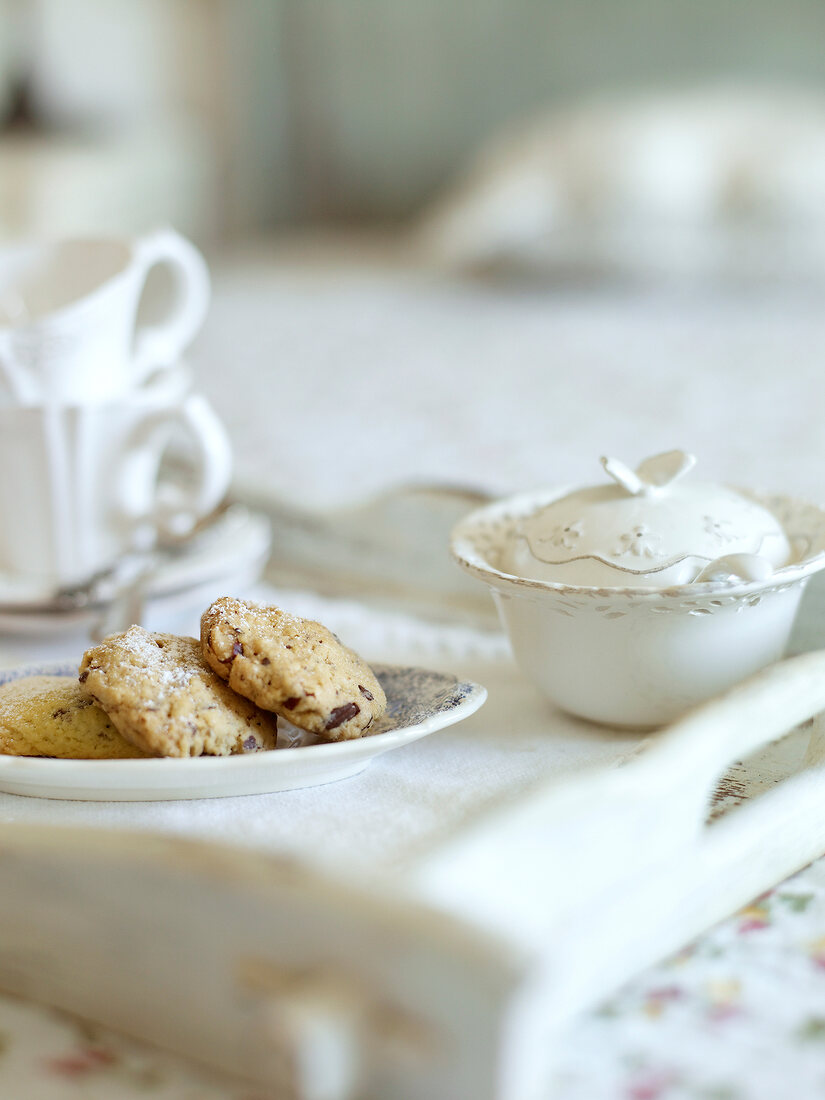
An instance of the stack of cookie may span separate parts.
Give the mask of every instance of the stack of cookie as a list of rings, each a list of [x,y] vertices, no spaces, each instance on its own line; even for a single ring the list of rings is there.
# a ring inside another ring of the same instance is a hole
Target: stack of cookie
[[[301,619],[273,607],[262,607],[231,598],[219,598],[203,613],[200,640],[150,632],[138,626],[109,637],[83,655],[78,682],[62,677],[29,677],[0,687],[0,751],[17,755],[92,758],[156,756],[185,757],[255,752],[276,747],[279,716],[293,725],[331,741],[362,737],[386,708],[386,696],[370,667],[320,623]]]

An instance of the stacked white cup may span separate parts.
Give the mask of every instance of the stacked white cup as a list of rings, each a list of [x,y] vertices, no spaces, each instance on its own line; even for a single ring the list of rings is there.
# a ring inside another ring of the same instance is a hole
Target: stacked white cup
[[[219,504],[228,487],[232,454],[225,431],[206,399],[192,390],[190,373],[179,358],[204,321],[209,301],[209,275],[204,259],[192,244],[166,228],[136,240],[71,240],[52,245],[25,245],[0,250],[0,574],[52,590],[83,584],[133,550],[146,549],[161,533],[184,534]],[[162,319],[150,324],[138,321],[138,311],[150,272],[161,266],[169,272]],[[174,441],[186,440],[193,468],[185,486],[159,478],[163,456]]]

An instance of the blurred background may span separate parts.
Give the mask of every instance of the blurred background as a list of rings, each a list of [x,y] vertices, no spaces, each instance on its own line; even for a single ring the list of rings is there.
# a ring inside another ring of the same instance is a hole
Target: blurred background
[[[0,5],[1,217],[5,233],[136,227],[159,217],[173,221],[201,242],[224,241],[286,225],[335,221],[397,223],[419,212],[456,175],[489,135],[547,111],[599,97],[613,101],[630,93],[692,88],[806,89],[817,97],[825,82],[825,10],[819,0],[753,0],[746,6],[699,0],[558,3],[551,0],[74,0],[3,0]]]
[[[817,0],[752,0],[746,5],[708,0],[579,0],[58,0],[0,0],[0,237],[138,231],[170,222],[207,250],[215,278],[214,310],[195,353],[206,392],[217,402],[236,439],[239,475],[265,478],[274,492],[325,506],[403,479],[450,481],[504,491],[540,482],[594,476],[596,454],[609,447],[632,459],[677,445],[702,450],[715,476],[816,489],[825,452],[822,428],[820,287],[825,266],[825,7]],[[261,411],[279,408],[277,431]]]

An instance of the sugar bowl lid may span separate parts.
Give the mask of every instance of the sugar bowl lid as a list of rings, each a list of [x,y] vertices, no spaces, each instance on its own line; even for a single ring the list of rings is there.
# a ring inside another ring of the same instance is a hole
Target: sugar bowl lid
[[[769,510],[735,490],[718,484],[682,482],[697,460],[692,455],[676,449],[644,460],[635,471],[614,457],[600,460],[613,483],[579,490],[556,499],[524,519],[506,556],[505,567],[521,576],[576,585],[664,586],[731,577],[738,579],[761,579],[789,560],[790,546],[780,522]]]

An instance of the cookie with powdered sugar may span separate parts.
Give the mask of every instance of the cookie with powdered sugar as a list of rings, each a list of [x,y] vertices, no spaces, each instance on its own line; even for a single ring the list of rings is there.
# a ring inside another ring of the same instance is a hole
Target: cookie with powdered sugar
[[[273,711],[294,725],[333,741],[360,738],[386,710],[386,695],[370,667],[322,624],[286,613],[276,607],[263,607],[229,597],[216,600],[201,617],[201,640],[204,657],[212,669],[230,684],[231,688],[263,708]]]
[[[110,636],[84,654],[78,676],[84,693],[100,706],[122,736],[130,743],[150,753],[168,757],[219,756],[276,748],[277,718],[231,690],[206,664],[197,639],[151,632],[134,625],[124,633]]]

